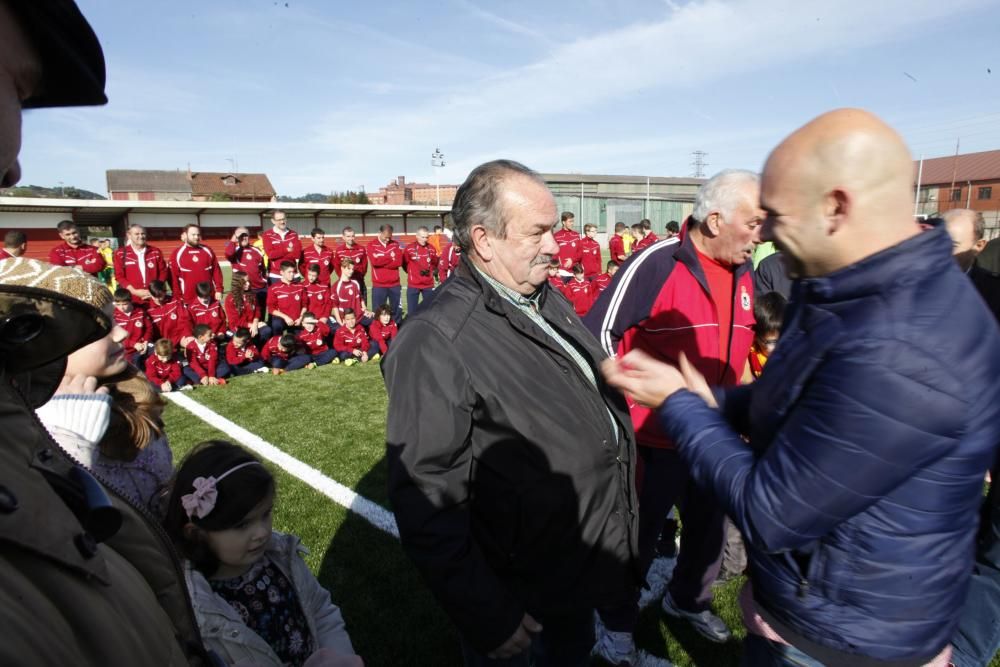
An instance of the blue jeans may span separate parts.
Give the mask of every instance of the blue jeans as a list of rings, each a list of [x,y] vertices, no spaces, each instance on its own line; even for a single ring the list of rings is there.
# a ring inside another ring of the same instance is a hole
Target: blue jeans
[[[373,287],[372,292],[372,310],[376,310],[380,306],[387,302],[389,303],[392,318],[397,324],[400,323],[402,316],[402,311],[400,303],[401,289],[399,285],[394,287]]]
[[[273,368],[282,369],[286,371],[291,371],[298,370],[303,368],[313,360],[310,354],[300,354],[291,357],[286,361],[277,357],[273,357],[271,364]]]
[[[462,648],[465,667],[584,667],[590,664],[590,653],[595,641],[593,627],[593,610],[588,609],[555,616],[535,617],[543,627],[542,632],[532,638],[531,648],[509,659],[491,659],[477,651],[463,639]]]
[[[272,317],[270,321],[268,338],[277,336],[279,337],[287,330],[291,330],[295,328],[287,325],[284,319],[279,317]]]
[[[190,384],[196,385],[200,384],[201,377],[191,366],[185,366],[182,371],[184,377],[188,380]],[[229,376],[231,370],[228,364],[222,360],[217,363],[217,368],[215,377],[221,379]]]
[[[427,288],[417,288],[407,287],[406,293],[407,303],[407,316],[412,315],[416,310],[419,302],[427,299],[433,291],[433,287]]]
[[[336,351],[332,348],[320,353],[311,355],[311,360],[319,366],[325,365],[331,363],[338,356]]]
[[[810,657],[793,646],[776,643],[757,635],[748,633],[744,641],[740,667],[823,667],[823,663]]]
[[[1000,648],[1000,493],[995,492],[1000,479],[995,469],[990,491],[984,503],[986,514],[982,520],[977,556],[968,594],[956,634],[952,641],[953,649],[952,663],[959,667],[986,666]]]
[[[380,352],[380,348],[376,341],[372,341],[367,351],[369,359],[375,354]],[[348,360],[352,358],[356,358],[352,351],[347,351],[338,353],[337,356],[342,360]]]
[[[231,372],[233,376],[241,376],[250,374],[264,366],[264,361],[258,360],[231,367]]]

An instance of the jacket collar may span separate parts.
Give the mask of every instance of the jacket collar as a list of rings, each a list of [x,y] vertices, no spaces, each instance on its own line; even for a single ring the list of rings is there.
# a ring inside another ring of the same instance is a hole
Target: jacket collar
[[[958,269],[951,255],[952,244],[946,230],[942,227],[923,232],[896,245],[868,257],[854,264],[822,277],[801,279],[800,290],[802,300],[815,304],[836,303],[887,291],[925,278],[930,267],[952,267]]]
[[[508,308],[513,308],[487,281],[483,279],[479,272],[472,264],[467,254],[462,253],[456,272],[460,278],[468,279],[480,290],[483,296],[485,307],[497,313],[506,314]],[[547,280],[540,288],[537,304],[540,311],[544,308],[550,288]]]
[[[684,235],[674,254],[675,259],[685,265],[706,292],[711,293],[705,274],[698,256],[698,251],[694,244],[690,233]],[[752,259],[734,269],[734,285],[748,271],[752,268]],[[665,242],[662,240],[657,243]]]

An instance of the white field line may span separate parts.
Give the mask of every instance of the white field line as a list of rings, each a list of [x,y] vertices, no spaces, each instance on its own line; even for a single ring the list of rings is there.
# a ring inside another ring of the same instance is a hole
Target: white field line
[[[359,515],[374,526],[398,539],[399,534],[394,515],[388,510],[366,498],[285,452],[242,427],[183,394],[172,392],[162,395],[177,405],[185,409],[242,445],[250,449],[323,494],[338,504]]]

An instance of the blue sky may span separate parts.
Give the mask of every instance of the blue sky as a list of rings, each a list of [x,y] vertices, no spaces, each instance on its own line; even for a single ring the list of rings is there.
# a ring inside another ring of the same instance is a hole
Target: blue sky
[[[825,110],[855,105],[874,111],[900,130],[916,157],[953,154],[957,137],[963,152],[1000,148],[1000,11],[993,0],[708,0],[578,0],[574,2],[455,0],[361,3],[284,0],[173,0],[169,2],[77,1],[105,46],[110,104],[101,108],[33,111],[25,114],[22,184],[71,185],[105,193],[105,169],[186,169],[229,172],[234,157],[241,171],[266,172],[280,195],[379,187],[397,176],[434,183],[430,155],[437,146],[446,154],[441,183],[460,183],[473,166],[496,157],[515,158],[540,171],[673,176],[691,175],[692,150],[707,151],[708,173],[729,167],[760,168],[769,150],[789,132]]]

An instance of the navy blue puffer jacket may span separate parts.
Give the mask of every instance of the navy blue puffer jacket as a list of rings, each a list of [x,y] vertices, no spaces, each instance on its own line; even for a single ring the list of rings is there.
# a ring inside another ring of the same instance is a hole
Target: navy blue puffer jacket
[[[755,599],[764,616],[786,640],[828,664],[918,665],[938,654],[950,641],[966,595],[984,477],[1000,440],[1000,330],[976,291],[951,258],[951,243],[944,229],[921,234],[832,275],[800,281],[786,316],[782,338],[758,383],[726,392],[717,412],[687,391],[675,393],[661,408],[660,417],[699,484],[712,489],[747,540]],[[734,430],[750,435],[751,448],[738,438]]]

